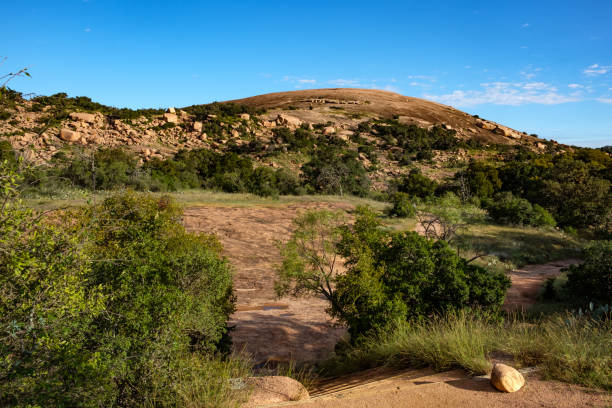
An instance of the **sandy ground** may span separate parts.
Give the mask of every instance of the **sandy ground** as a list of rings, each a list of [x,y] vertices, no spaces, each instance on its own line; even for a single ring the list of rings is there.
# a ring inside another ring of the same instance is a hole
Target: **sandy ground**
[[[335,209],[350,210],[353,206],[343,203],[302,203],[276,207],[197,207],[185,209],[184,222],[188,230],[215,233],[222,242],[225,254],[231,262],[235,270],[234,280],[237,297],[237,312],[231,316],[230,325],[235,326],[232,337],[235,350],[248,352],[257,364],[264,363],[269,360],[279,362],[294,360],[299,362],[319,360],[326,357],[346,330],[335,325],[325,312],[327,301],[314,297],[298,299],[289,297],[278,300],[274,292],[275,267],[280,261],[279,251],[275,242],[287,240],[292,232],[292,221],[299,213],[309,209]]]
[[[353,207],[347,203],[298,203],[288,205],[269,207],[260,206],[242,207],[219,206],[193,207],[185,210],[184,222],[188,230],[215,233],[222,242],[225,254],[231,262],[235,271],[234,279],[237,298],[237,312],[231,316],[230,325],[235,326],[232,336],[235,350],[247,352],[258,365],[267,361],[286,362],[293,360],[300,362],[319,360],[329,355],[337,342],[347,331],[335,325],[325,312],[327,304],[324,299],[314,297],[298,299],[289,297],[278,300],[274,292],[275,267],[280,260],[277,242],[287,240],[292,230],[292,221],[299,213],[309,209],[336,209],[349,210]],[[534,303],[541,288],[546,279],[559,273],[562,268],[579,261],[568,260],[527,266],[509,273],[513,285],[508,292],[505,308],[509,310],[528,307]]]
[[[265,406],[285,406],[309,408],[377,408],[381,407],[406,408],[460,407],[479,408],[502,407],[537,407],[560,408],[595,407],[610,407],[612,403],[612,395],[554,381],[541,381],[536,373],[526,373],[526,385],[516,393],[509,394],[500,392],[492,387],[487,377],[470,377],[461,370],[439,373],[434,373],[430,370],[407,370],[400,372],[391,373],[380,370],[374,370],[336,379],[325,385],[321,389],[311,392],[311,399],[303,401]]]
[[[512,281],[512,285],[507,294],[504,309],[508,311],[525,309],[535,304],[538,296],[548,278],[559,275],[562,269],[566,268],[570,265],[580,263],[579,259],[568,259],[566,260],[555,261],[544,264],[530,265],[511,271],[508,275]]]

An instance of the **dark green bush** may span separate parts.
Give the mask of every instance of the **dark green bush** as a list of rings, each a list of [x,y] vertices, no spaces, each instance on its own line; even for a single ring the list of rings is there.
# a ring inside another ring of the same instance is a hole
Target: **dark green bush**
[[[500,309],[511,281],[502,273],[490,272],[461,258],[443,241],[428,240],[414,232],[393,232],[382,230],[379,221],[368,209],[359,209],[357,218],[353,227],[344,226],[342,240],[338,246],[340,254],[346,259],[347,272],[337,278],[336,297],[332,307],[332,313],[347,324],[353,343],[362,336],[382,330],[394,321],[417,319],[467,308],[479,309],[488,316],[496,316]]]
[[[360,196],[366,196],[369,190],[370,182],[366,170],[358,159],[357,153],[353,151],[334,146],[325,145],[316,150],[311,160],[303,165],[301,169],[305,183],[310,186],[317,192],[328,194],[350,194]],[[339,138],[332,138],[339,140]]]
[[[391,198],[392,208],[389,209],[389,215],[402,218],[411,217],[416,216],[416,209],[410,195],[402,192],[396,192]]]
[[[567,297],[575,300],[584,305],[588,305],[589,302],[593,302],[598,305],[608,305],[612,306],[612,241],[599,241],[591,244],[584,249],[583,257],[584,263],[570,266],[567,282],[564,287],[564,292]]]
[[[397,186],[398,191],[421,198],[425,198],[432,197],[435,193],[438,186],[437,182],[421,174],[419,170],[413,168],[408,175],[401,180]]]
[[[402,148],[409,153],[416,153],[433,149],[440,150],[449,150],[459,146],[459,141],[455,136],[455,130],[447,130],[439,126],[435,126],[430,129],[421,128],[415,125],[406,125],[401,123],[396,120],[387,120],[373,125],[372,127],[382,139],[384,139],[388,144],[395,145]]]
[[[557,224],[551,214],[539,205],[533,205],[525,199],[516,197],[510,192],[504,192],[496,195],[493,199],[488,200],[483,204],[489,214],[496,222],[501,224],[518,225],[545,226],[554,226]]]
[[[129,186],[135,186],[136,182],[134,177],[136,174],[136,160],[132,155],[119,148],[101,149],[96,151],[92,157],[72,159],[69,164],[61,173],[61,176],[69,180],[73,185],[96,190],[108,190],[120,187]]]

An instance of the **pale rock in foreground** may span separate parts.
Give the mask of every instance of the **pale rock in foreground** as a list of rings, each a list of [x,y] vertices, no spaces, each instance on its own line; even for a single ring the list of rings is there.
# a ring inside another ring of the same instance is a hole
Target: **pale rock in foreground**
[[[262,377],[250,377],[245,379],[245,383],[252,389],[248,402],[243,407],[256,407],[262,405],[284,402],[304,400],[309,398],[309,394],[305,387],[299,382],[291,378],[282,376],[266,376]]]
[[[495,388],[503,392],[515,392],[521,389],[525,385],[525,380],[522,374],[514,368],[504,364],[499,363],[495,364],[491,373],[491,382]]]

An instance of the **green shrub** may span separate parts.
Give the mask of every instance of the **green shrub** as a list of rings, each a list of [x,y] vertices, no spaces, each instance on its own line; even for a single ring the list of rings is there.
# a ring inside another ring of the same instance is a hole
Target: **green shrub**
[[[532,206],[530,202],[525,199],[515,197],[511,192],[505,192],[496,195],[493,199],[487,201],[484,205],[490,216],[497,222],[501,224],[541,226],[554,226],[557,224],[551,214],[539,205]]]
[[[158,390],[175,386],[169,382],[176,364],[187,355],[194,353],[194,358],[227,351],[229,343],[226,321],[234,309],[231,273],[227,261],[220,256],[220,244],[213,236],[186,233],[180,222],[181,211],[165,197],[159,199],[134,193],[126,193],[109,197],[100,205],[87,209],[83,216],[81,228],[89,232],[88,252],[93,260],[91,274],[88,281],[89,288],[99,288],[107,299],[104,314],[94,320],[99,344],[112,355],[113,368],[110,378],[113,385],[109,398],[119,405],[133,406],[154,398],[159,399]],[[163,405],[170,405],[176,396],[169,394],[166,401],[157,401]]]
[[[0,200],[4,203],[0,209],[0,326],[0,405],[7,407],[18,406],[104,406],[104,394],[110,385],[106,382],[111,368],[109,354],[92,343],[91,325],[103,314],[105,298],[98,287],[88,287],[87,282],[91,266],[80,242],[64,228],[47,222],[17,201],[17,186],[20,178],[5,162],[0,164]],[[61,217],[60,222],[70,222]]]
[[[502,182],[499,177],[499,172],[494,166],[478,161],[471,160],[465,171],[457,176],[464,177],[465,180],[470,193],[482,199],[493,196],[493,195],[501,190]]]
[[[425,198],[432,197],[435,193],[438,186],[435,180],[432,180],[421,174],[419,170],[413,168],[408,175],[400,181],[397,187],[398,191],[421,198]]]
[[[316,150],[310,161],[304,164],[301,168],[304,182],[318,192],[326,194],[340,194],[338,195],[350,194],[360,196],[366,196],[369,190],[370,182],[366,170],[358,159],[357,153],[353,151],[334,146],[324,145],[326,146]],[[339,140],[339,138],[332,138]]]
[[[392,195],[391,201],[393,206],[389,211],[389,215],[402,218],[411,217],[416,216],[416,209],[408,194],[399,192]]]
[[[229,348],[227,320],[234,307],[231,272],[228,263],[220,254],[220,243],[211,235],[186,233],[180,221],[181,211],[167,199],[129,193],[111,196],[99,205],[58,213],[49,220],[23,207],[16,201],[19,178],[5,162],[0,168],[0,198],[5,203],[0,210],[0,344],[0,405],[9,407],[68,406],[98,407],[103,406],[236,406],[243,395],[230,390],[230,378],[247,375],[247,365],[234,359],[221,360]]]
[[[0,120],[4,121],[10,119],[11,115],[11,113],[7,111],[0,111]]]
[[[428,240],[414,232],[390,232],[381,230],[379,223],[368,210],[361,209],[354,226],[344,228],[343,238],[339,245],[340,253],[347,261],[347,273],[337,278],[336,307],[332,306],[332,312],[347,324],[354,342],[367,333],[378,332],[395,320],[412,320],[467,308],[481,309],[483,313],[495,315],[499,312],[510,282],[504,274],[491,272],[469,263],[460,257],[443,241]]]
[[[348,326],[352,344],[359,343],[365,336],[380,332],[397,320],[415,321],[435,315],[467,308],[479,309],[483,315],[497,317],[510,282],[504,274],[489,272],[462,259],[443,241],[431,241],[413,232],[394,232],[383,230],[375,214],[367,208],[358,208],[354,225],[345,224],[340,215],[326,211],[309,211],[295,220],[296,228],[291,239],[281,250],[283,261],[276,286],[278,295],[312,293],[324,296],[330,303],[329,313]],[[339,255],[345,260],[346,272],[339,274],[337,260]]]
[[[608,305],[612,306],[612,241],[601,241],[593,243],[585,248],[583,255],[584,262],[579,265],[572,265],[569,270],[567,282],[564,287],[564,292],[566,296],[579,302],[586,306],[591,301],[599,305]]]
[[[72,185],[83,187],[96,190],[107,190],[132,185],[134,180],[132,176],[136,173],[136,160],[132,155],[119,148],[101,149],[96,151],[91,158],[79,158],[71,160],[68,166],[61,171],[61,176],[70,181]]]

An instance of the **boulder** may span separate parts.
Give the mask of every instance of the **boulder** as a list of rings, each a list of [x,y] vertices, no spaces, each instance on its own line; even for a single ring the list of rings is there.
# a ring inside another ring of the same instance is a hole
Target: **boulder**
[[[175,114],[176,112],[175,108],[174,107],[170,107],[167,109],[167,113]]]
[[[299,127],[303,122],[298,118],[289,115],[279,114],[276,120],[277,124],[281,126],[295,127]]]
[[[91,113],[79,112],[73,112],[69,115],[72,120],[79,121],[87,122],[92,124],[96,122],[96,118],[97,118],[96,114]]]
[[[497,128],[497,125],[486,121],[478,120],[476,123],[477,126],[484,129],[493,131],[493,130]]]
[[[80,133],[69,129],[62,129],[60,132],[60,138],[65,141],[70,142],[75,142],[80,141],[81,137]]]
[[[305,387],[300,383],[292,378],[281,376],[266,376],[264,377],[249,377],[245,379],[245,383],[252,391],[245,407],[256,407],[262,405],[279,403],[283,402],[304,400],[309,398],[309,394]]]
[[[168,123],[178,123],[178,118],[176,114],[172,113],[164,113],[163,118],[164,116],[164,120]]]
[[[494,387],[500,391],[509,393],[518,391],[524,386],[525,382],[524,378],[520,372],[514,368],[504,364],[496,363],[493,368],[491,375],[491,382]]]
[[[246,113],[243,113],[239,115],[240,118],[244,120],[250,120],[250,114]]]
[[[323,134],[326,135],[330,135],[336,133],[336,129],[335,128],[331,126],[326,126],[328,127],[323,128]]]
[[[193,123],[193,130],[197,132],[201,132],[203,128],[203,123],[199,121],[197,121]]]

